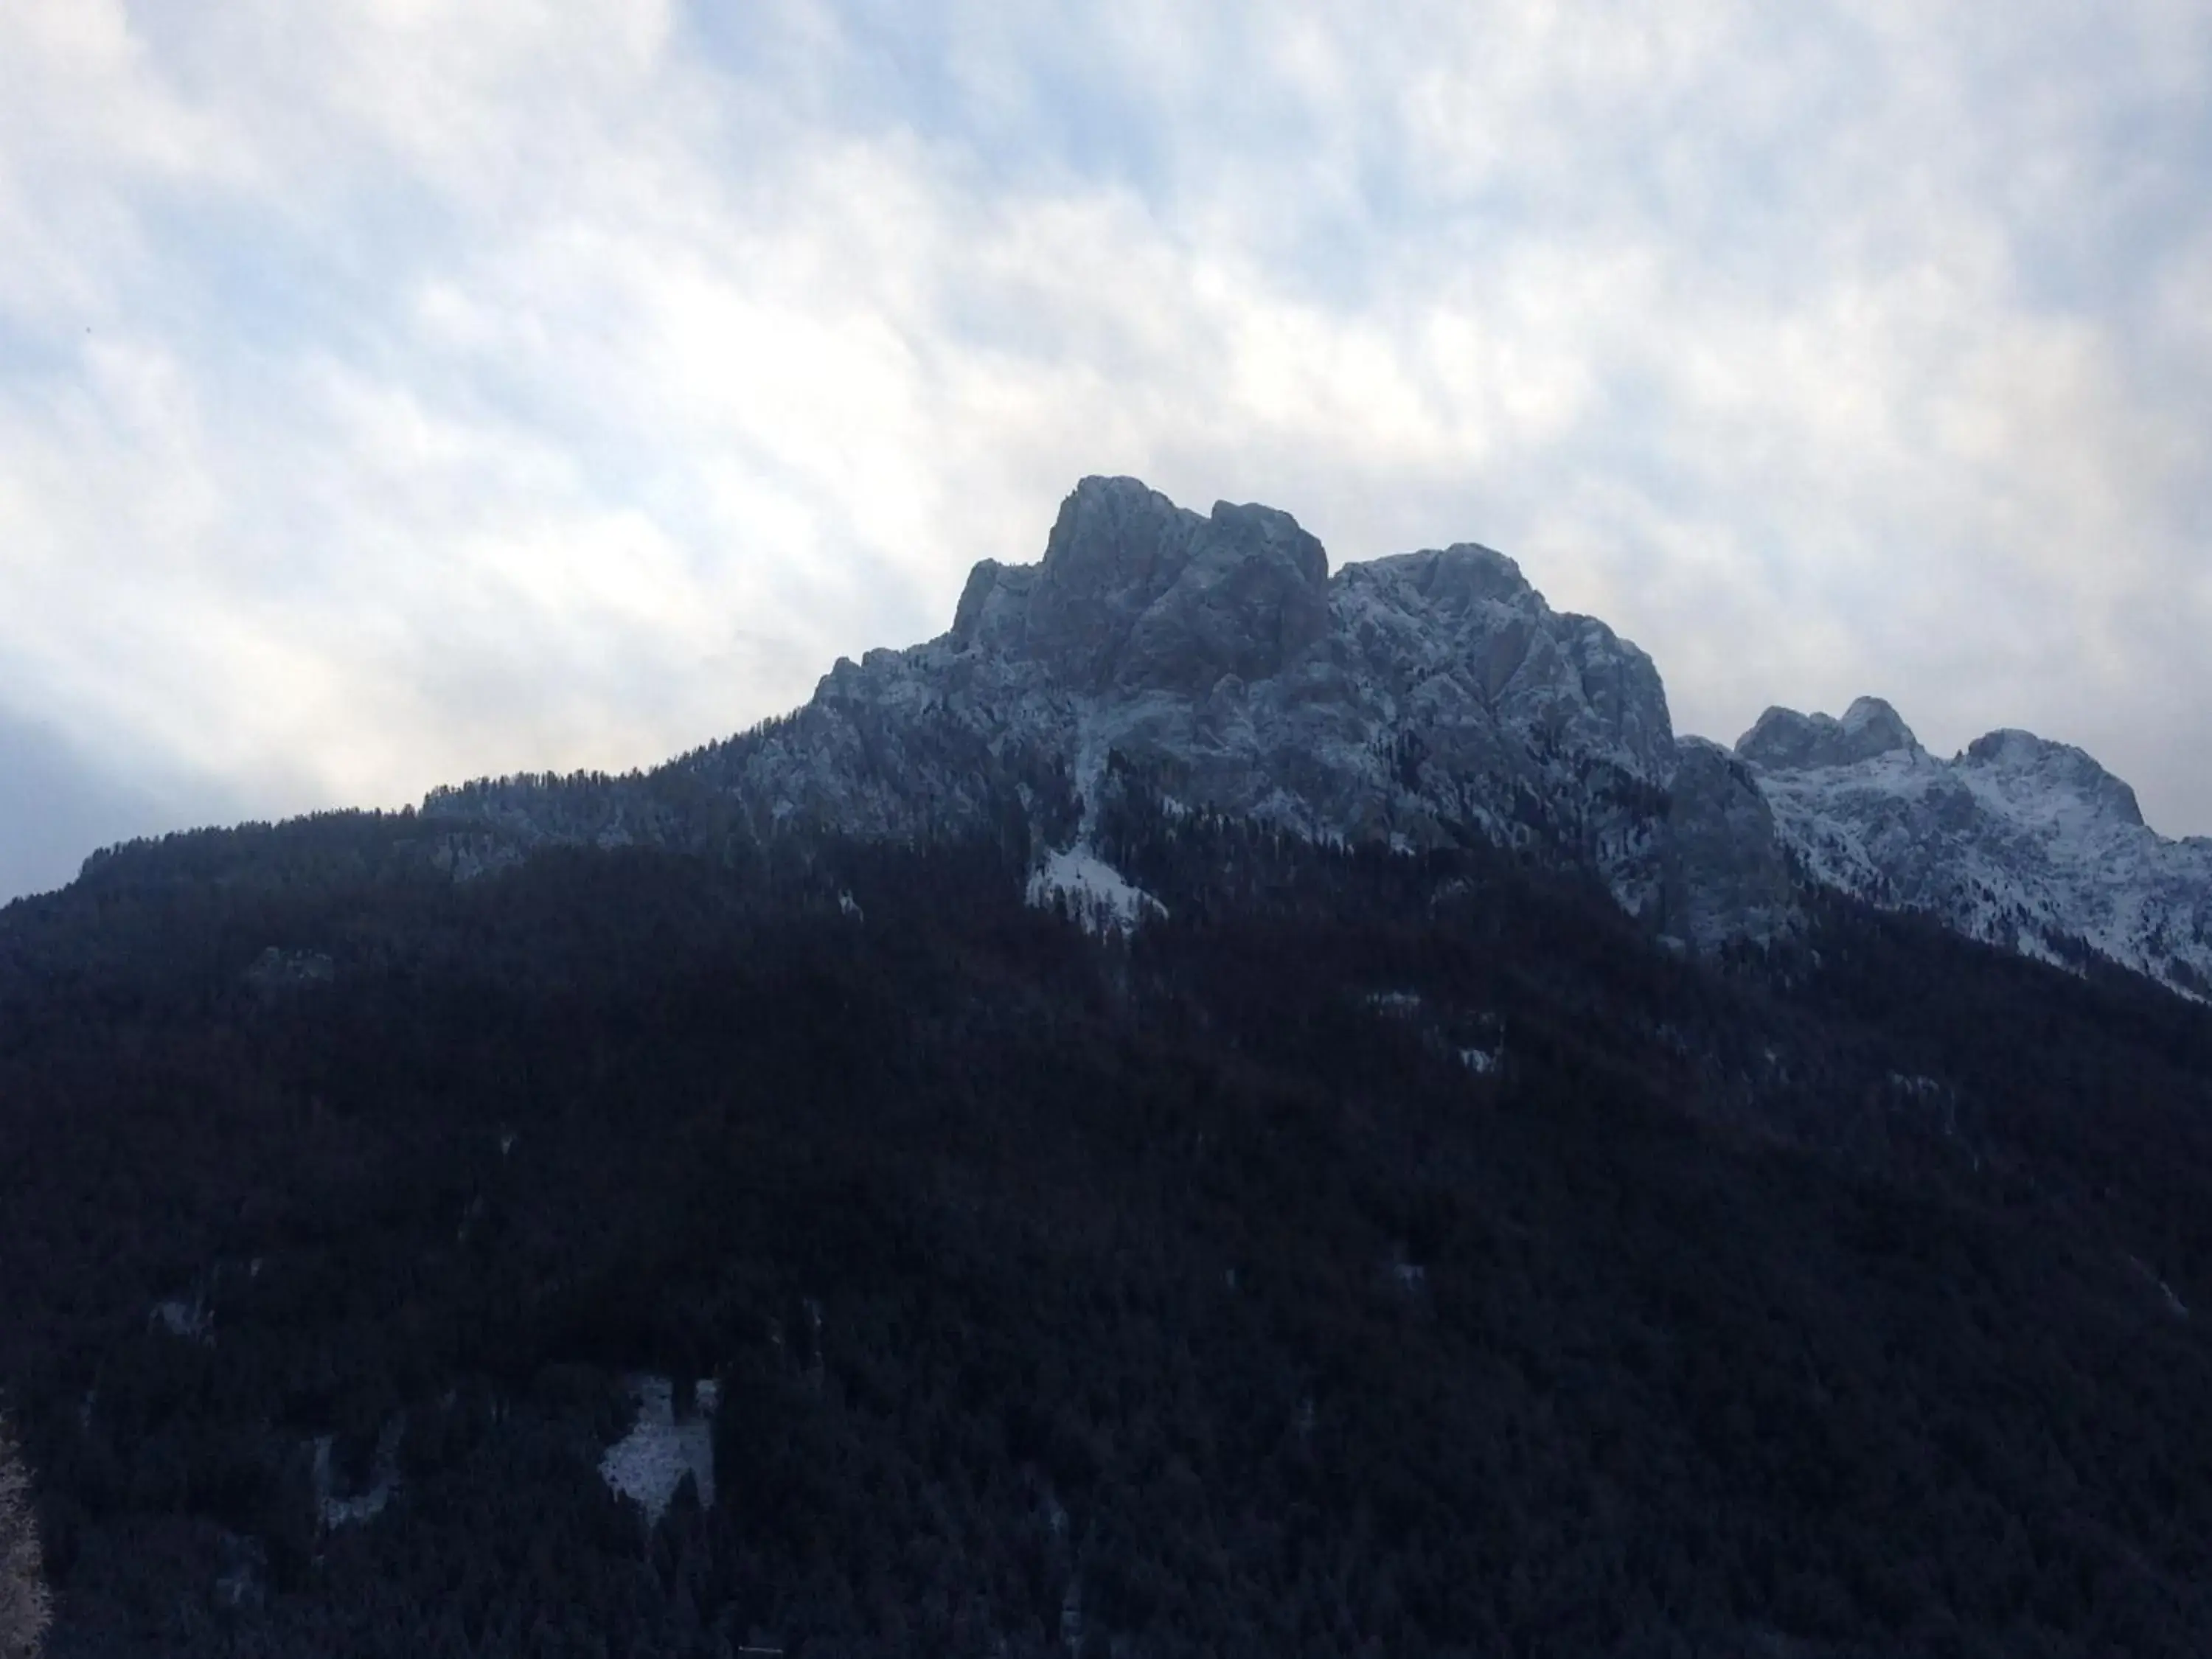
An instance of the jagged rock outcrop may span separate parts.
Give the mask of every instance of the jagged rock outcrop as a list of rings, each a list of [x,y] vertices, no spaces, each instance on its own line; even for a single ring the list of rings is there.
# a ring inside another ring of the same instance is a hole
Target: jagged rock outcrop
[[[1010,568],[987,560],[973,571],[948,636],[956,647],[1010,663],[1035,663],[1068,691],[1091,696],[1160,692],[1202,696],[1226,674],[1247,682],[1271,678],[1324,637],[1329,629],[1327,561],[1322,547],[1286,514],[1262,507],[1218,504],[1209,519],[1183,510],[1133,480],[1089,480],[1068,498],[1038,566]]]
[[[1788,933],[1797,918],[1796,885],[1772,812],[1753,771],[1744,761],[1709,740],[1682,738],[1672,786],[1662,866],[1665,934],[1699,951],[1711,951],[1735,939],[1766,944]]]
[[[1855,701],[1840,720],[1824,714],[1804,714],[1784,708],[1770,708],[1739,741],[1735,750],[1743,759],[1760,767],[1776,770],[1797,770],[1853,764],[1893,753],[1923,754],[1913,733],[1889,703],[1876,697],[1862,697]]]
[[[1200,517],[1131,479],[1085,479],[1065,504],[1037,566],[978,565],[946,635],[921,646],[839,663],[793,720],[696,757],[695,771],[771,822],[816,821],[863,833],[898,835],[980,820],[1009,793],[1043,812],[1049,837],[1076,834],[1116,751],[1182,804],[1259,817],[1304,835],[1432,845],[1469,836],[1551,845],[1598,868],[1632,910],[1656,909],[1658,844],[1674,748],[1663,690],[1650,659],[1595,619],[1555,613],[1504,555],[1466,544],[1328,571],[1322,545],[1282,512],[1224,503]]]
[[[1890,908],[1921,909],[1967,935],[2057,961],[2075,960],[2084,948],[2195,995],[2212,993],[2212,840],[2168,841],[2145,825],[2133,791],[2081,750],[2014,730],[1990,732],[1948,761],[1929,755],[1886,702],[1862,698],[1841,720],[1770,709],[1736,746],[1772,808],[1779,834],[1811,878]]]

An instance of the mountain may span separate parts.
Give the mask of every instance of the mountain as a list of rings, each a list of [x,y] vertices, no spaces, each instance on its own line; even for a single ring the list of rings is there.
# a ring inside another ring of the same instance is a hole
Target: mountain
[[[2212,1017],[2130,975],[2074,975],[1820,890],[1770,950],[1716,961],[1669,951],[1586,874],[1481,842],[1403,854],[1193,810],[1112,767],[1090,834],[1148,920],[1100,936],[1028,898],[1032,854],[1005,824],[908,842],[804,830],[699,845],[543,846],[488,878],[452,880],[450,826],[413,814],[343,814],[118,854],[66,891],[0,909],[0,1378],[31,1462],[60,1613],[49,1659],[464,1659],[507,1653],[731,1658],[750,1645],[805,1659],[1386,1655],[2200,1656],[2212,1641],[2212,1430],[2201,1407],[2212,1384]]]
[[[759,832],[798,824],[892,839],[971,830],[1016,802],[1052,848],[1089,833],[1111,754],[1142,771],[1176,803],[1264,821],[1310,839],[1377,840],[1409,850],[1477,840],[1552,847],[1596,869],[1631,914],[1656,914],[1662,887],[1657,842],[1675,752],[1663,690],[1650,659],[1595,619],[1555,613],[1504,555],[1466,544],[1329,571],[1321,544],[1280,511],[1222,503],[1203,518],[1132,479],[1086,478],[1066,501],[1037,566],[977,565],[947,634],[921,646],[841,660],[795,715],[678,763],[662,783],[702,786]],[[524,848],[552,840],[683,835],[666,789],[581,799],[562,785],[526,779],[441,791],[427,805],[440,817],[474,820]]]
[[[2011,729],[1990,732],[1948,761],[1929,755],[1887,702],[1862,697],[1840,719],[1771,708],[1735,746],[1771,807],[1780,836],[1812,879],[1883,906],[1923,911],[1963,934],[2057,963],[2079,962],[2090,952],[2195,996],[2212,995],[2212,839],[2166,840],[2145,825],[2133,791],[2082,750]]]
[[[454,841],[454,868],[465,874],[550,842],[684,841],[734,815],[757,835],[794,825],[895,839],[967,832],[1010,814],[1029,825],[1048,890],[1062,867],[1098,868],[1091,843],[1112,756],[1175,805],[1252,818],[1314,841],[1378,842],[1406,852],[1486,841],[1595,872],[1629,915],[1694,951],[1769,942],[1798,927],[1808,884],[1931,915],[1971,937],[2066,963],[2097,957],[2193,995],[2212,993],[2212,842],[2166,842],[2143,824],[2131,793],[2082,753],[2018,732],[1994,732],[1949,763],[1929,757],[1888,704],[1863,699],[1841,720],[1771,709],[1732,752],[1674,732],[1660,673],[1648,656],[1597,619],[1555,612],[1508,556],[1467,543],[1346,566],[1330,574],[1322,544],[1279,510],[1220,502],[1201,517],[1132,479],[1091,477],[1068,496],[1036,566],[976,565],[946,635],[916,647],[839,662],[802,710],[624,787],[525,778],[437,792],[425,810],[483,832]]]
[[[0,908],[0,1388],[31,1469],[58,1617],[46,1659],[476,1659],[495,1654],[842,1659],[1551,1655],[1582,1659],[2200,1655],[2211,1650],[2212,1011],[2083,947],[2062,969],[1873,881],[1927,839],[1890,818],[1978,790],[1930,867],[1977,855],[2057,872],[2065,845],[2127,846],[2127,793],[2075,754],[2010,738],[1936,763],[1885,708],[1766,719],[1738,750],[1672,732],[1656,671],[1600,623],[1553,612],[1501,555],[1464,546],[1328,572],[1317,544],[1264,507],[1187,514],[1127,481],[1085,482],[1035,568],[980,567],[944,638],[837,666],[804,709],[643,775],[487,781],[395,813],[338,812],[111,848],[65,890]],[[1866,804],[1886,768],[1929,778]],[[2016,847],[2008,823],[2067,832]]]

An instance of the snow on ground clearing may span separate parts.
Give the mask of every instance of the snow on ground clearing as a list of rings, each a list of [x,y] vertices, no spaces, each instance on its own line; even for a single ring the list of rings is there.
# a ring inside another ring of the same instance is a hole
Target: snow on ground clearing
[[[179,1297],[167,1299],[155,1306],[149,1322],[176,1337],[213,1344],[213,1317],[203,1297],[196,1295],[189,1300]]]
[[[638,1375],[627,1379],[639,1411],[635,1427],[605,1452],[599,1470],[611,1489],[641,1504],[649,1523],[657,1523],[666,1511],[685,1474],[694,1476],[702,1508],[712,1508],[715,1499],[711,1415],[719,1400],[712,1383],[702,1383],[696,1390],[697,1413],[677,1418],[672,1379],[662,1375]]]
[[[1027,896],[1030,904],[1044,908],[1064,897],[1080,924],[1093,933],[1129,930],[1146,919],[1167,914],[1158,902],[1134,885],[1079,841],[1074,847],[1052,854],[1030,879]]]
[[[382,1512],[398,1486],[398,1451],[407,1425],[404,1413],[389,1419],[380,1430],[368,1486],[359,1492],[341,1493],[332,1465],[334,1437],[325,1434],[313,1440],[313,1483],[323,1525],[328,1530],[371,1521]]]

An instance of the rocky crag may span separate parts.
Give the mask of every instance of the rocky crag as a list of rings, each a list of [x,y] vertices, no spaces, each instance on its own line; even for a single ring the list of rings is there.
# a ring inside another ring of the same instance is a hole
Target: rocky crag
[[[1964,934],[2059,963],[2077,963],[2092,953],[2200,997],[2212,994],[2212,839],[2167,840],[2145,824],[2133,791],[2082,750],[2013,729],[1990,732],[1948,760],[1930,755],[1887,702],[1863,697],[1839,719],[1771,708],[1736,746],[1771,810],[1778,836],[1808,880],[1849,891],[1885,908],[1922,910]]]
[[[2144,826],[2130,791],[2083,754],[2018,732],[1992,733],[1950,762],[1928,756],[1888,705],[1864,699],[1840,720],[1771,709],[1734,750],[1674,733],[1660,674],[1648,656],[1597,619],[1554,611],[1504,555],[1467,543],[1330,569],[1321,544],[1284,512],[1225,503],[1196,514],[1131,478],[1086,478],[1065,502],[1038,564],[976,566],[945,635],[921,645],[839,661],[801,710],[635,780],[503,780],[436,792],[424,810],[451,823],[440,854],[463,877],[554,842],[668,840],[726,818],[761,835],[803,826],[899,839],[969,831],[1018,817],[1042,872],[1086,860],[1111,757],[1142,775],[1170,805],[1251,816],[1308,838],[1383,842],[1409,850],[1476,839],[1531,848],[1595,872],[1626,909],[1688,949],[1773,938],[1795,927],[1807,884],[1829,884],[1881,905],[1922,909],[1971,935],[2062,961],[2094,953],[2196,995],[2212,990],[2212,842],[2166,842]]]

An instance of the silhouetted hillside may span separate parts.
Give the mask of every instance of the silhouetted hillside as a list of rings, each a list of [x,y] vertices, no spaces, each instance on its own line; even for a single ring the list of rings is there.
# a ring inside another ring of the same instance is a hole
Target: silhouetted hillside
[[[1030,852],[1019,833],[909,849],[795,837],[671,851],[556,850],[459,885],[425,860],[421,819],[358,814],[125,850],[64,893],[0,912],[0,1364],[39,1481],[59,1612],[54,1655],[728,1655],[751,1641],[801,1655],[2198,1655],[2212,1648],[2212,1343],[2189,1310],[2212,1292],[2212,1019],[2134,979],[2082,980],[1835,900],[1802,945],[1702,966],[1658,949],[1603,891],[1489,850],[1327,852],[1228,819],[1164,812],[1131,783],[1100,825],[1104,849],[1166,912],[1121,937],[1024,904]],[[653,1527],[597,1472],[636,1415],[626,1376],[714,1382],[712,1509],[693,1478]]]

